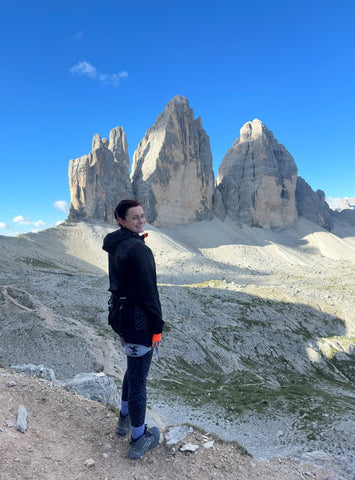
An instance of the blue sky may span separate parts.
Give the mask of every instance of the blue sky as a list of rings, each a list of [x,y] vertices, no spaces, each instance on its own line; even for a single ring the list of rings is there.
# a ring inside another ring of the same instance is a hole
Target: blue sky
[[[245,122],[258,118],[269,128],[295,159],[300,174],[314,190],[323,189],[327,198],[355,197],[355,2],[351,0],[280,1],[266,0],[212,2],[208,0],[121,1],[13,0],[2,3],[0,36],[2,51],[0,70],[1,173],[0,178],[0,234],[6,235],[47,228],[66,218],[70,199],[67,174],[69,160],[89,153],[94,133],[106,138],[113,127],[122,126],[126,132],[131,160],[139,142],[172,97],[178,94],[187,97],[196,117],[201,116],[203,126],[210,138],[215,172]]]

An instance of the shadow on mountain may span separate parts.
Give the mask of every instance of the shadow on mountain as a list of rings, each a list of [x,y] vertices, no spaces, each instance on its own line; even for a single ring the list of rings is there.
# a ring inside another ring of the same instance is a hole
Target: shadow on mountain
[[[271,443],[276,452],[282,452],[282,448],[326,450],[330,444],[346,451],[345,443],[351,441],[343,432],[349,430],[354,418],[354,339],[346,335],[345,321],[301,303],[274,300],[229,289],[222,280],[209,280],[200,285],[159,285],[166,328],[163,335],[160,363],[154,360],[150,374],[149,395],[154,409],[171,424],[191,423],[222,436],[227,432],[230,439],[239,440],[243,431],[242,442],[251,453],[270,455]],[[5,366],[31,363],[53,368],[57,378],[66,378],[83,372],[102,371],[113,376],[119,387],[125,360],[122,348],[107,324],[108,277],[80,272],[68,273],[24,264],[23,270],[2,270],[0,298],[0,365]],[[234,276],[246,274],[250,278],[250,271],[242,270]],[[279,440],[278,431],[285,432]]]
[[[346,336],[345,322],[341,318],[327,314],[301,303],[280,302],[238,292],[233,292],[218,288],[185,286],[181,287],[162,287],[162,297],[167,324],[163,342],[161,363],[155,366],[155,377],[160,379],[158,399],[167,396],[166,404],[171,402],[170,416],[173,420],[182,421],[181,412],[188,413],[187,421],[226,433],[226,426],[236,432],[244,431],[250,442],[249,448],[268,448],[269,437],[255,439],[256,424],[269,425],[272,443],[296,442],[294,435],[304,446],[313,441],[312,449],[326,449],[329,444],[343,445],[351,442],[351,438],[346,438],[339,430],[339,424],[345,431],[353,425],[355,410],[354,339]],[[287,430],[283,439],[278,440],[275,432]]]
[[[185,359],[186,367],[198,363],[200,375],[206,367],[206,377],[214,372],[229,374],[234,371],[241,375],[245,371],[264,371],[263,380],[282,376],[283,372],[296,375],[322,371],[337,381],[352,382],[354,378],[348,378],[348,373],[340,368],[341,359],[349,360],[352,353],[349,345],[342,345],[342,340],[346,335],[345,322],[341,319],[300,303],[281,302],[240,292],[218,288],[218,282],[206,282],[206,285],[168,286],[161,286],[161,294],[167,324],[168,340],[174,343],[166,345],[177,357]],[[191,351],[184,351],[184,345],[188,345],[192,340],[196,347]],[[338,356],[340,360],[336,368],[334,362]],[[333,345],[328,352],[327,345]],[[252,362],[254,369],[250,368]]]

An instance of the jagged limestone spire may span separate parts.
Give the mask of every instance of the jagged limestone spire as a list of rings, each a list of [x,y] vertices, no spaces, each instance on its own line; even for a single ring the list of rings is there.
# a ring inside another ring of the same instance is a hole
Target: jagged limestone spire
[[[189,223],[212,217],[212,199],[214,187],[214,176],[212,168],[212,157],[209,138],[202,126],[200,118],[194,119],[194,114],[187,99],[181,96],[176,96],[167,105],[154,124],[146,133],[134,154],[132,177],[135,196],[142,202],[149,222],[157,226]]]

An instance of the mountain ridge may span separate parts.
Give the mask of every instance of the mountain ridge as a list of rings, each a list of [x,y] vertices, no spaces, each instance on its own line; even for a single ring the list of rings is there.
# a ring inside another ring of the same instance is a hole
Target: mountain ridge
[[[129,162],[124,129],[118,126],[110,132],[110,141],[94,135],[92,151],[88,155],[69,161],[69,178],[71,202],[68,220],[96,220],[113,221],[113,207],[123,198],[135,196],[143,205],[148,222],[156,226],[168,226],[192,223],[215,216],[223,220],[227,215],[238,224],[254,225],[264,228],[288,228],[301,216],[331,231],[338,213],[330,209],[321,190],[314,192],[304,179],[298,176],[297,167],[292,156],[259,119],[246,123],[240,130],[240,137],[235,140],[220,164],[216,181],[212,167],[212,155],[209,137],[203,127],[201,117],[195,118],[187,98],[178,95],[171,99],[145,134],[134,153],[131,174],[129,170]]]

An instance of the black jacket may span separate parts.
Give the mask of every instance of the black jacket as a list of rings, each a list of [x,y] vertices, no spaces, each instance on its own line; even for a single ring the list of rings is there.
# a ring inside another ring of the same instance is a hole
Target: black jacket
[[[109,255],[109,276],[110,288],[114,301],[126,296],[123,306],[122,313],[123,319],[120,332],[126,342],[150,346],[152,342],[152,335],[162,332],[164,323],[162,319],[161,305],[157,288],[156,270],[154,258],[151,250],[144,242],[144,237],[122,228],[107,235],[104,239],[103,248]]]

